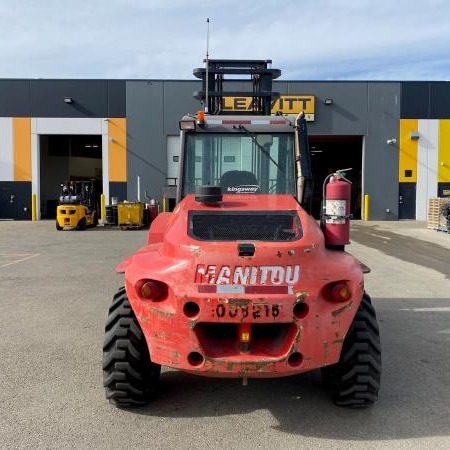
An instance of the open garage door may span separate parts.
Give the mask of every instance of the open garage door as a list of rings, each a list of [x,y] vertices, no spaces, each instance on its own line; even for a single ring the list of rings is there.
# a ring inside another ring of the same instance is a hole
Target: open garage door
[[[339,169],[352,168],[352,170],[347,172],[346,176],[352,183],[351,213],[354,219],[361,219],[362,183],[363,136],[309,136],[309,140],[311,155],[311,162],[314,180],[314,190],[313,213],[314,217],[319,218],[322,193],[323,182],[326,176]]]
[[[40,153],[40,198],[42,218],[55,218],[61,183],[69,181],[96,180],[96,191],[99,197],[102,191],[102,135],[40,135],[39,139]]]

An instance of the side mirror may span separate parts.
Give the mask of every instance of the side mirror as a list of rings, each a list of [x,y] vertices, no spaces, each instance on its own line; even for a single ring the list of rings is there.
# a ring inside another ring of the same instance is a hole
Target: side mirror
[[[273,143],[273,136],[270,134],[260,134],[256,136],[256,140],[259,145],[263,147],[267,146],[271,146]]]

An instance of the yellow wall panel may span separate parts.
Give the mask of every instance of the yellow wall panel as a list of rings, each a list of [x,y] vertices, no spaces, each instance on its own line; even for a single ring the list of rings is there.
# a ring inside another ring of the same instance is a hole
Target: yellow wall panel
[[[14,174],[14,181],[32,181],[31,153],[31,118],[13,118],[13,140]]]
[[[399,158],[399,182],[417,182],[417,163],[418,141],[410,138],[411,132],[418,132],[418,119],[400,119],[400,135]],[[411,171],[411,177],[405,176],[405,171]]]
[[[109,182],[127,182],[127,153],[126,144],[127,146],[126,122],[126,118],[112,118],[108,120],[109,164]]]
[[[450,119],[441,119],[439,122],[439,140],[438,163],[438,183],[450,183]]]

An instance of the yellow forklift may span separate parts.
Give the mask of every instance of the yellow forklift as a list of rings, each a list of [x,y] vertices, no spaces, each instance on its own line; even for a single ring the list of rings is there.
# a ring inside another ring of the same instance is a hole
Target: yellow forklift
[[[81,181],[70,181],[65,183],[61,183],[61,189],[58,208],[57,206],[56,226],[56,230],[71,229],[85,230],[88,226],[97,226],[99,210],[96,190],[95,181],[91,180],[83,180]]]

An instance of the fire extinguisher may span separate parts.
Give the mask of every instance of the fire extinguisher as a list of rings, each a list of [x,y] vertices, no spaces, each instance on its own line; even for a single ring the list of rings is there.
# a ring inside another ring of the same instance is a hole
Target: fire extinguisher
[[[345,172],[352,169],[342,169],[326,177],[324,181],[323,190],[323,195],[322,226],[324,233],[326,245],[334,248],[343,250],[345,245],[349,244],[350,214],[351,182],[345,178]]]
[[[160,211],[160,206],[158,202],[154,199],[150,199],[150,203],[146,204],[146,208],[148,212],[148,222],[150,225],[153,221],[158,215]]]

